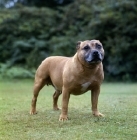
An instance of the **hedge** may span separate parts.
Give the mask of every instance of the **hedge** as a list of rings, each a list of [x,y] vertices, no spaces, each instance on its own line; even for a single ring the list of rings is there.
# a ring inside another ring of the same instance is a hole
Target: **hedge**
[[[127,1],[129,0],[111,1],[104,1],[98,0],[94,1],[88,0],[87,1],[79,0],[80,1],[75,1],[67,6],[54,8],[42,7],[43,8],[31,7],[27,7],[19,5],[11,9],[6,9],[0,10],[0,50],[1,54],[0,57],[0,62],[3,63],[8,64],[9,67],[20,66],[30,70],[36,68],[44,58],[53,55],[60,55],[71,56],[75,53],[76,49],[75,48],[77,41],[82,40],[92,39],[96,39],[100,40],[103,44],[105,51],[104,68],[106,80],[110,80],[115,81],[119,80],[128,81],[137,81],[137,39],[137,23],[136,25],[137,17],[136,15],[137,11],[137,1],[135,0]]]

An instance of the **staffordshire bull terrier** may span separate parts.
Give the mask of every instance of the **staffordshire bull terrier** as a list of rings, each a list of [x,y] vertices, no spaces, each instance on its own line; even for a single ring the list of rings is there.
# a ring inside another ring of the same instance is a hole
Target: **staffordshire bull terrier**
[[[69,99],[71,94],[75,95],[79,95],[84,93],[90,90],[91,92],[91,96],[92,114],[95,116],[105,116],[99,112],[97,107],[98,103],[98,98],[100,91],[100,87],[102,82],[104,78],[104,75],[102,61],[104,57],[104,50],[102,45],[100,41],[98,40],[87,40],[85,41],[79,41],[77,44],[77,50],[76,54],[72,57],[53,56],[45,59],[38,68],[35,75],[35,80],[34,84],[33,97],[31,105],[31,109],[30,114],[36,114],[36,104],[38,95],[40,90],[46,85],[51,85],[55,88],[55,92],[53,95],[53,109],[55,110],[59,110],[57,102],[58,102],[58,98],[61,93],[62,95],[62,103],[61,114],[59,118],[59,121],[63,121],[68,119],[68,107]]]

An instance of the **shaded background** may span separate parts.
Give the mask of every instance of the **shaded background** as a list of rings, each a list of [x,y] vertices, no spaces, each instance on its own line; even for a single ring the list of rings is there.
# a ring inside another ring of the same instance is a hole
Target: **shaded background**
[[[105,0],[107,1],[99,0],[29,0],[0,0],[0,73],[1,77],[14,78],[29,78],[33,77],[36,69],[43,59],[49,56],[54,55],[73,56],[76,50],[75,48],[77,41],[81,40],[93,39],[97,39],[101,41],[104,47],[105,51],[105,58],[103,62],[104,66],[105,74],[105,81],[137,81],[137,0]]]

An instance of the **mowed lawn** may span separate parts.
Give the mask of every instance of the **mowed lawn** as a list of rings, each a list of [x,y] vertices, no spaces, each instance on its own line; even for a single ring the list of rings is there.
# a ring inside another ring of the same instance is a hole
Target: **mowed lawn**
[[[30,115],[29,113],[32,96],[33,81],[29,80],[0,80],[0,140],[136,140],[137,138],[137,83],[102,83],[101,93],[99,99],[99,105],[98,105],[100,112],[106,116],[104,118],[100,118],[92,117],[91,110],[90,91],[82,95],[78,96],[71,95],[69,105],[69,120],[64,122],[59,122],[58,119],[61,111],[52,111],[52,95],[54,90],[51,86],[43,88],[40,93],[38,99],[37,103],[37,107],[38,115]],[[61,106],[61,95],[59,101],[59,106]]]

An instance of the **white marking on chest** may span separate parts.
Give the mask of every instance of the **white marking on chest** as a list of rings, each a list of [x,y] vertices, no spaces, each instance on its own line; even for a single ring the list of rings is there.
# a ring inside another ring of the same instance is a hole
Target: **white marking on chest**
[[[86,91],[89,86],[91,83],[89,82],[87,82],[81,85],[82,88],[81,89],[82,92]]]

